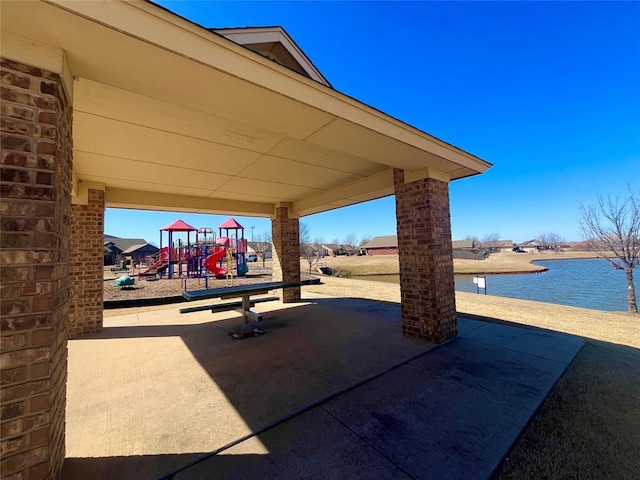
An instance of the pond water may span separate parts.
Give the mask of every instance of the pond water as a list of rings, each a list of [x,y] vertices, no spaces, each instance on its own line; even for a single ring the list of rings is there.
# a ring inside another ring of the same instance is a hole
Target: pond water
[[[627,298],[626,277],[624,271],[614,269],[602,259],[576,259],[574,260],[550,260],[533,262],[549,269],[545,272],[528,274],[512,274],[486,275],[487,294],[522,299],[610,311],[628,311]],[[456,291],[476,292],[476,286],[473,282],[474,275],[455,275]],[[398,283],[399,275],[383,275],[379,276],[356,277],[362,279]],[[636,289],[636,295],[640,297],[640,270],[635,269],[634,282]]]

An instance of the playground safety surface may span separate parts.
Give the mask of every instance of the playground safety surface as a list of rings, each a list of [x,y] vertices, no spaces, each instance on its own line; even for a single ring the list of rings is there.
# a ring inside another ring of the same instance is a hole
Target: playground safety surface
[[[67,457],[62,478],[130,479],[149,478],[249,478],[489,478],[544,398],[584,343],[580,338],[551,332],[507,326],[460,318],[458,338],[439,347],[402,336],[400,326],[400,306],[391,303],[328,297],[303,291],[303,303],[263,302],[254,307],[265,316],[261,326],[268,334],[237,342],[226,335],[237,326],[238,314],[232,311],[202,312],[180,315],[177,308],[105,318],[105,328],[100,335],[69,342],[69,369],[67,414]]]

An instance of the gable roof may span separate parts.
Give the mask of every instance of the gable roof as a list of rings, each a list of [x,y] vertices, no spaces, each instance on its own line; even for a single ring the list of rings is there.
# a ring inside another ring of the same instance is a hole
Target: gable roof
[[[130,238],[128,239],[109,236],[105,235],[104,244],[106,245],[110,243],[116,247],[123,252],[136,245],[144,245],[149,243],[144,239],[140,239]]]
[[[344,248],[344,246],[343,244],[331,243],[325,243],[327,244],[322,244],[321,246],[328,249],[332,249],[332,250]]]
[[[406,182],[431,177],[445,182],[484,172],[491,165],[479,158],[375,108],[297,72],[151,2],[112,1],[106,2],[70,2],[59,0],[2,3],[2,40],[4,57],[61,74],[63,86],[73,98],[73,154],[72,195],[75,204],[86,204],[89,189],[103,189],[106,207],[271,217],[277,205],[288,205],[290,216],[300,217],[394,194],[393,168],[404,170]]]
[[[150,244],[145,242],[145,243],[133,245],[128,248],[121,253],[124,254],[129,254],[134,253],[139,250],[143,249],[147,247],[151,247],[146,250],[151,251],[157,252],[159,249],[153,245]]]
[[[512,240],[498,240],[496,243],[496,247],[501,248],[513,247],[514,243]]]
[[[452,248],[456,249],[467,248],[465,249],[470,249],[475,247],[475,243],[474,240],[456,240],[452,241]]]
[[[534,239],[530,240],[520,243],[519,246],[524,247],[532,247],[543,246],[544,244],[538,240],[537,239]]]
[[[332,86],[283,28],[279,26],[271,26],[268,27],[211,28],[210,30],[271,60],[311,79],[330,87]]]
[[[364,245],[360,247],[365,249],[370,248],[388,248],[397,247],[398,244],[397,239],[397,235],[389,235],[387,236],[378,236],[374,237],[371,241]]]

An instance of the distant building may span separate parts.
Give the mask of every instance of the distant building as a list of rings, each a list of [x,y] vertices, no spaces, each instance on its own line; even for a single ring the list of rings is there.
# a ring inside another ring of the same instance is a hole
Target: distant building
[[[348,249],[344,245],[338,244],[321,244],[321,250],[324,254],[324,256],[331,256],[348,255],[349,253]]]
[[[545,244],[538,240],[533,239],[521,243],[517,245],[519,249],[528,252],[533,252],[543,250],[547,248]]]
[[[398,254],[398,248],[397,235],[389,235],[387,236],[376,236],[369,242],[359,247],[368,255],[381,255]]]
[[[452,247],[454,250],[457,249],[461,249],[468,250],[478,248],[474,239],[471,240],[456,240],[452,241]]]
[[[511,240],[498,240],[494,248],[500,251],[511,251],[515,245],[515,243]]]
[[[367,255],[391,255],[398,254],[398,246],[397,235],[389,235],[387,236],[379,236],[375,237],[369,242],[359,248]],[[484,249],[479,248],[474,240],[456,240],[452,242],[453,258],[462,258],[481,259],[486,257],[486,253]]]
[[[155,246],[142,239],[127,239],[105,235],[104,238],[104,265],[110,265],[119,264],[122,260],[127,259],[137,262],[141,261],[143,258],[157,254],[160,250]]]

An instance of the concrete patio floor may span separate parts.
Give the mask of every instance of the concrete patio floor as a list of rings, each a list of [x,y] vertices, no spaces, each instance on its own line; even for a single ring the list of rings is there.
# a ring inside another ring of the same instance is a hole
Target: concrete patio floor
[[[102,334],[69,342],[67,410],[67,458],[63,472],[63,479],[222,478],[373,478],[488,478],[583,344],[579,337],[459,318],[459,337],[439,347],[401,336],[399,305],[390,303],[329,297],[303,292],[304,303],[259,302],[254,309],[264,314],[265,336],[233,341],[227,334],[240,324],[239,315],[233,311],[180,314],[177,308],[106,318]]]

